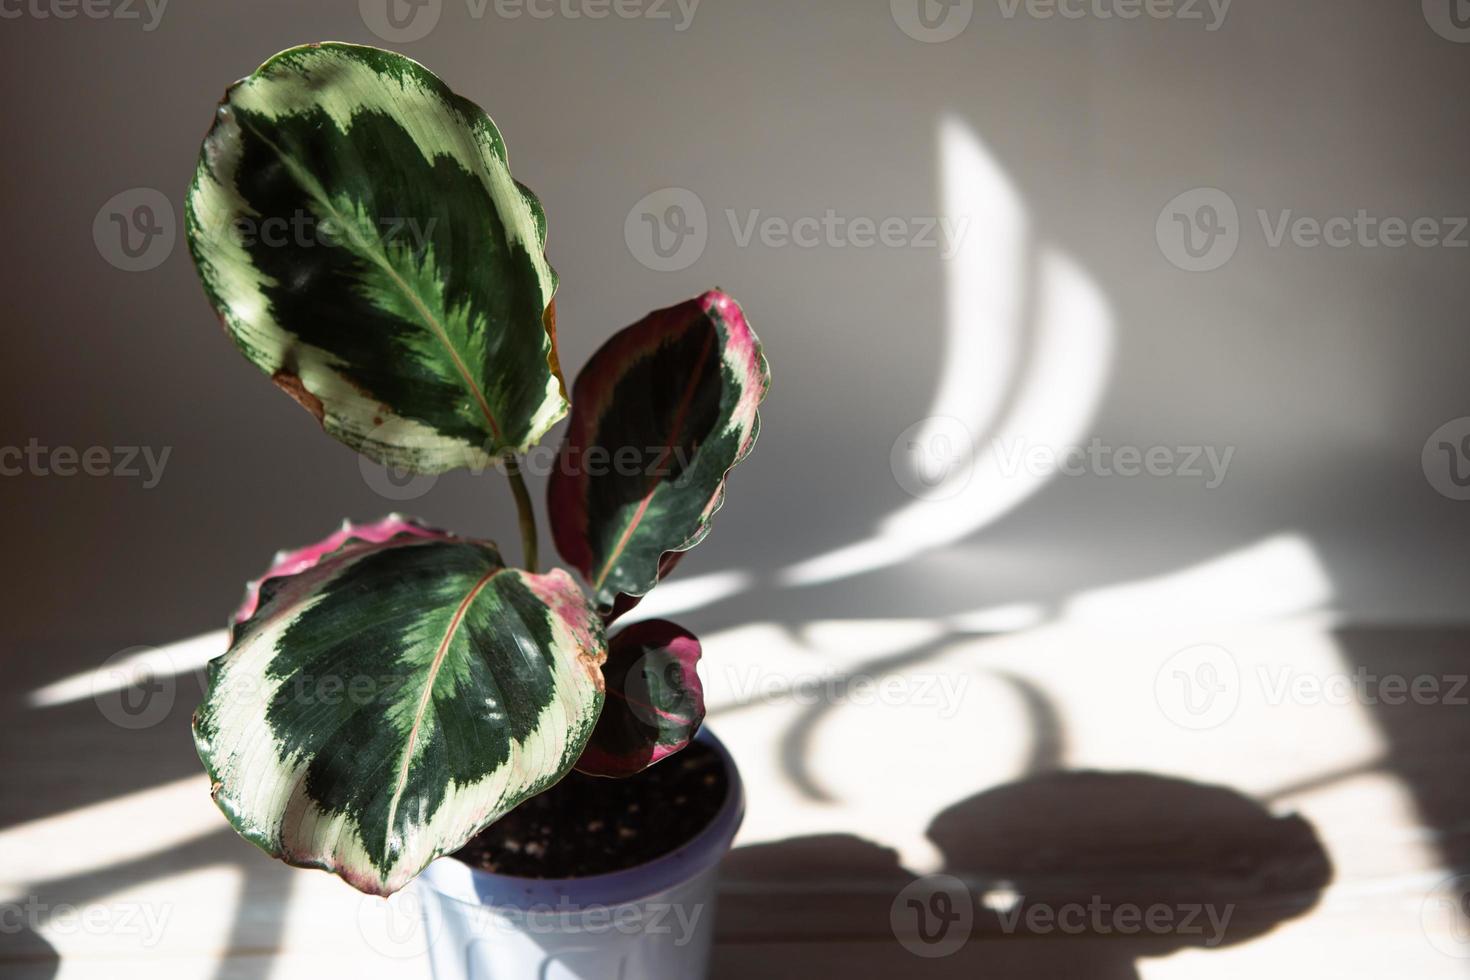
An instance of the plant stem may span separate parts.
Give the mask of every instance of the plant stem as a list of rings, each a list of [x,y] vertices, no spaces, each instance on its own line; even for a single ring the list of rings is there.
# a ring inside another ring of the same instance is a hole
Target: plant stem
[[[538,555],[538,544],[536,524],[531,499],[525,483],[520,472],[519,461],[513,454],[505,456],[505,471],[512,490],[518,513],[523,550],[523,561],[526,569],[532,573],[537,573]]]

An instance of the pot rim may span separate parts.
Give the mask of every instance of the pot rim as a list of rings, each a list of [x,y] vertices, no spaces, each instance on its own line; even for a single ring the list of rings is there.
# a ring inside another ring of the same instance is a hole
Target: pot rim
[[[510,910],[576,913],[589,907],[605,907],[634,903],[663,893],[716,866],[728,850],[745,814],[744,790],[738,769],[724,744],[706,727],[702,727],[695,738],[713,749],[727,772],[727,794],[720,808],[705,827],[678,848],[640,865],[618,871],[582,877],[542,879],[498,874],[475,868],[448,854],[432,862],[420,877],[426,884],[445,897],[470,905]]]

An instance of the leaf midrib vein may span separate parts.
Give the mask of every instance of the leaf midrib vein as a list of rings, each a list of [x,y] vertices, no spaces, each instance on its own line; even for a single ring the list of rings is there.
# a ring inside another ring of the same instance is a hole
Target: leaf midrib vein
[[[659,484],[660,476],[652,475],[642,498],[610,555],[606,559],[594,583],[594,588],[600,590],[611,571],[630,541],[632,536],[644,517]],[[705,372],[705,362],[715,335],[712,330],[706,337],[697,360],[695,373],[691,376],[677,408],[668,440],[668,448],[672,451],[674,443],[679,437],[695,392]]]
[[[390,802],[385,829],[385,843],[393,840],[397,809],[405,790],[419,733],[439,674],[451,643],[459,628],[469,607],[496,574],[502,572],[505,568],[493,568],[482,576],[461,600],[452,617],[439,644],[429,669],[412,724],[410,729],[394,791]]]
[[[381,250],[361,245],[358,251],[384,271],[408,300],[423,321],[424,325],[444,348],[467,389],[475,399],[497,442],[502,440],[500,428],[484,393],[476,382],[451,342],[443,325],[417,294],[396,271]],[[243,125],[272,150],[302,186],[330,216],[344,228],[350,227],[344,216],[337,210],[319,182],[273,141],[247,120],[237,115]],[[356,241],[356,236],[349,236],[350,240]]]

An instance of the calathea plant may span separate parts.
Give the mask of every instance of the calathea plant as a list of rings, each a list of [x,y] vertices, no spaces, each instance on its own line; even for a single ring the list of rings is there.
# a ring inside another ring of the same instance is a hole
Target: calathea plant
[[[509,476],[523,537],[523,568],[509,565],[498,548],[398,517],[343,528],[316,545],[279,554],[233,618],[228,651],[212,662],[193,732],[218,805],[241,835],[289,864],[331,870],[362,891],[385,895],[574,768],[600,775],[629,775],[685,746],[703,718],[695,637],[669,622],[642,622],[606,638],[606,628],[708,532],[729,472],[753,447],[769,374],[759,343],[736,302],[718,290],[655,313],[614,335],[578,376],[570,404],[558,364],[553,271],[545,258],[546,222],[540,201],[511,175],[501,134],[488,116],[415,61],[375,48],[331,43],[287,49],[228,90],[205,140],[187,202],[187,238],[206,291],[238,349],[342,443],[380,463],[427,475],[460,467],[499,466]],[[555,543],[590,591],[561,569],[538,572],[534,509],[516,462],[571,409],[571,420],[549,488],[548,512]],[[658,458],[629,467],[628,448]]]

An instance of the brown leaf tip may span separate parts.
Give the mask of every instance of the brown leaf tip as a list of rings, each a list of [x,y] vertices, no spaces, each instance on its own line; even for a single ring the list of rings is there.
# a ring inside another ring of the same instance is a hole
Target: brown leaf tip
[[[321,400],[307,389],[300,378],[283,370],[277,370],[271,377],[272,382],[315,417],[320,424],[324,419],[324,406]]]

